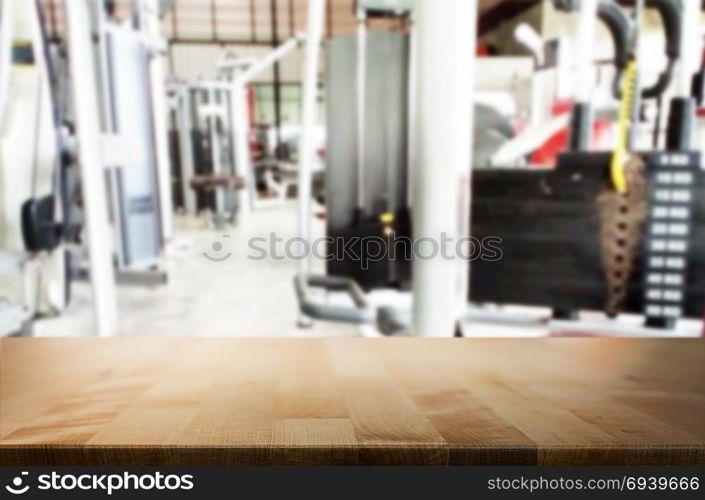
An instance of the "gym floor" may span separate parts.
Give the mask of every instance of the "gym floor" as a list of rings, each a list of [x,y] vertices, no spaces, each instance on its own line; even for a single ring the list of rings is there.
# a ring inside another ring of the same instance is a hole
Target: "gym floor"
[[[170,282],[162,286],[119,285],[118,290],[119,322],[117,335],[136,336],[273,336],[355,336],[356,328],[346,325],[319,323],[308,329],[301,329],[296,326],[298,308],[293,283],[297,263],[290,259],[277,260],[269,256],[262,260],[253,260],[247,257],[256,253],[248,247],[249,238],[257,237],[270,238],[270,232],[285,240],[296,235],[296,204],[292,203],[283,207],[260,209],[253,212],[248,223],[220,230],[209,227],[205,219],[175,217],[175,234],[166,262]],[[74,336],[93,336],[93,326],[90,286],[88,282],[74,282],[72,303],[64,315],[35,322],[34,335],[55,337]],[[315,234],[323,234],[323,223],[315,221]],[[218,259],[226,258],[221,262],[209,261],[206,254]],[[315,263],[322,272],[323,262]]]

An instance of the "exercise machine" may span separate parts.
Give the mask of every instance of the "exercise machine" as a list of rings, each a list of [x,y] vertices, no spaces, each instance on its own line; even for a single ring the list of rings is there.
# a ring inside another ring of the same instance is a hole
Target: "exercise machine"
[[[173,176],[177,181],[173,193],[175,205],[191,216],[207,211],[212,214],[213,223],[218,227],[228,223],[236,223],[238,204],[237,190],[244,187],[243,179],[236,174],[232,108],[233,102],[230,86],[226,82],[219,80],[208,81],[203,79],[188,83],[176,83],[171,85],[169,91],[170,96],[172,160]]]
[[[239,205],[243,218],[247,218],[251,210],[265,207],[280,203],[286,198],[286,187],[273,175],[278,166],[274,164],[274,171],[269,164],[256,165],[253,159],[250,139],[252,131],[248,90],[249,86],[255,77],[303,45],[311,40],[310,33],[298,33],[260,58],[244,58],[232,51],[224,52],[218,64],[218,70],[230,87],[232,99],[232,117],[237,171],[244,181],[245,189],[241,190]],[[258,188],[263,185],[264,197]],[[270,197],[272,193],[276,194],[275,198]]]
[[[702,220],[705,216],[701,193],[703,177],[699,152],[693,149],[691,140],[694,111],[690,94],[694,65],[685,63],[688,37],[683,32],[689,6],[677,1],[647,0],[642,8],[656,9],[664,20],[668,65],[652,86],[634,84],[641,56],[638,52],[638,17],[633,22],[622,10],[627,3],[602,1],[591,3],[591,13],[573,3],[562,7],[576,15],[598,17],[606,23],[616,43],[617,82],[612,87],[623,108],[616,127],[629,137],[641,122],[639,100],[657,98],[676,88],[671,108],[665,149],[638,153],[634,140],[616,142],[614,151],[592,151],[591,45],[595,34],[586,33],[581,44],[580,89],[571,119],[570,150],[561,156],[556,168],[539,170],[470,168],[452,171],[464,158],[454,150],[456,135],[467,124],[452,110],[441,110],[403,105],[409,88],[419,84],[439,91],[434,97],[444,103],[443,89],[423,79],[439,67],[432,64],[421,73],[405,67],[408,51],[401,35],[396,34],[399,56],[390,57],[390,42],[373,51],[356,49],[355,43],[331,41],[328,64],[329,119],[328,200],[328,235],[341,246],[332,250],[326,277],[298,274],[296,285],[303,315],[308,318],[394,325],[394,330],[423,335],[452,334],[469,303],[518,304],[547,307],[569,319],[579,310],[604,311],[610,318],[626,312],[644,315],[648,327],[672,328],[679,317],[701,318],[704,304],[701,265]],[[364,258],[365,244],[352,245],[358,259],[349,258],[350,242],[374,236],[393,245],[393,238],[457,235],[454,212],[463,206],[454,193],[467,181],[466,213],[470,233],[477,242],[496,237],[501,241],[501,259],[474,259],[465,270],[454,262],[407,258],[387,252],[384,259]],[[400,325],[386,308],[373,311],[367,292],[388,288],[412,291],[411,324]],[[330,308],[314,300],[313,288],[348,292],[354,306]],[[437,143],[433,141],[447,116],[454,117],[456,129]],[[409,122],[425,131],[408,144],[404,129]],[[384,69],[365,72],[379,54],[386,54]],[[385,126],[365,121],[365,109],[385,110],[374,117]],[[350,82],[357,82],[357,107],[341,96],[354,94]],[[360,30],[357,47],[376,42]],[[373,153],[366,141],[384,145]],[[414,24],[422,22],[422,12],[414,12]],[[369,83],[385,74],[385,84]],[[401,133],[388,120],[399,120]],[[428,170],[416,166],[423,157]],[[350,78],[350,68],[357,68],[357,77]],[[627,187],[615,180],[627,178]],[[389,101],[399,109],[390,112]],[[344,116],[348,123],[335,124]]]
[[[53,94],[54,76],[41,17],[41,9],[38,1],[6,0],[0,6],[0,336],[16,333],[30,333],[32,321],[38,317],[60,313],[68,306],[70,294],[70,278],[68,270],[68,255],[64,239],[64,224],[67,207],[64,171],[60,155],[61,145],[58,130],[58,119]]]
[[[155,0],[134,0],[129,19],[121,20],[115,17],[114,2],[99,2],[80,0],[66,0],[64,4],[66,19],[66,54],[71,77],[69,87],[75,146],[73,153],[80,168],[80,191],[83,211],[85,215],[83,244],[89,257],[84,269],[92,284],[96,335],[109,336],[114,334],[117,323],[116,281],[129,284],[152,285],[165,283],[167,275],[162,265],[165,247],[171,236],[172,202],[168,145],[165,82],[163,67],[166,45],[159,33],[160,4]]]
[[[170,171],[168,154],[164,150],[167,140],[164,86],[165,82],[163,72],[155,73],[153,63],[165,55],[165,43],[153,25],[159,21],[155,2],[135,1],[132,6],[131,18],[121,23],[99,2],[91,2],[92,30],[95,35],[93,46],[101,128],[102,161],[108,180],[110,214],[114,238],[117,272],[120,279],[161,283],[166,279],[166,273],[160,266],[165,244],[168,237],[172,209],[170,188],[165,194],[162,185],[165,181],[170,185]]]
[[[357,2],[356,13],[358,24],[356,36],[332,39],[327,46],[327,110],[328,120],[326,169],[327,231],[330,242],[326,276],[312,273],[310,262],[301,260],[295,284],[301,310],[300,325],[307,325],[312,320],[345,321],[360,324],[374,323],[377,314],[365,295],[370,283],[359,280],[354,266],[368,277],[413,290],[413,330],[420,335],[453,335],[465,294],[467,266],[461,259],[400,261],[389,259],[370,259],[369,270],[359,261],[344,259],[345,247],[368,235],[384,239],[412,233],[419,238],[439,238],[442,232],[453,239],[469,235],[468,211],[472,148],[472,103],[475,2],[417,2],[417,12],[411,2]],[[310,191],[304,189],[308,182],[300,179],[300,233],[305,241],[310,241]],[[401,33],[368,30],[368,18],[380,16],[400,19],[405,27]],[[319,299],[318,289],[347,292],[350,305],[338,305]],[[413,266],[413,280],[407,279]]]

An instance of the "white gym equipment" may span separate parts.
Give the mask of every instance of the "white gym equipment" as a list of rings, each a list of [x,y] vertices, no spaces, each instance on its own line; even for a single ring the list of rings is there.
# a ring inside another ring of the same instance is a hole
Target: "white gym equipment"
[[[171,235],[172,200],[166,124],[167,114],[163,62],[166,46],[159,34],[159,3],[155,0],[135,0],[132,4],[132,18],[123,24],[108,18],[102,3],[86,0],[65,0],[68,50],[73,95],[81,97],[73,100],[76,125],[77,156],[81,171],[82,189],[86,215],[87,250],[89,258],[88,273],[92,284],[96,334],[103,337],[114,334],[117,321],[115,282],[117,278],[129,283],[158,284],[167,280],[161,264],[164,248]]]
[[[66,256],[64,246],[60,245],[50,251],[27,252],[23,236],[21,212],[27,200],[53,196],[58,188],[58,144],[54,120],[50,78],[37,2],[25,0],[5,0],[0,3],[0,336],[29,331],[29,322],[38,315],[48,315],[62,311],[68,303]],[[60,217],[60,204],[55,196],[54,217]]]

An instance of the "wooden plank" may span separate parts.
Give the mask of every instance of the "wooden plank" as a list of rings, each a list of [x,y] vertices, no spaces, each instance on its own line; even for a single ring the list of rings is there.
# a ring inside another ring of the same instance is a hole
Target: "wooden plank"
[[[160,339],[120,338],[112,339],[0,339],[0,465],[348,465],[448,464],[461,465],[705,464],[705,339]]]
[[[274,414],[276,418],[289,419],[314,418],[319,419],[339,419],[348,417],[344,393],[337,389],[335,376],[324,345],[320,344],[313,345],[301,344],[292,346],[287,350],[291,355],[284,361],[280,367],[281,374],[275,402]],[[302,364],[300,359],[307,359],[310,361]]]
[[[354,465],[358,464],[357,441],[354,429],[350,420],[346,419],[284,419],[275,421],[272,444],[272,463],[276,465]]]
[[[386,344],[393,350],[386,353],[385,359],[390,372],[410,395],[415,403],[447,443],[449,450],[448,460],[451,465],[482,465],[519,464],[528,465],[535,464],[537,459],[536,445],[533,441],[468,392],[463,384],[456,383],[444,373],[442,366],[429,363],[418,363],[424,357],[429,341],[417,341],[402,350],[394,349],[395,343]],[[445,388],[439,392],[439,387]]]

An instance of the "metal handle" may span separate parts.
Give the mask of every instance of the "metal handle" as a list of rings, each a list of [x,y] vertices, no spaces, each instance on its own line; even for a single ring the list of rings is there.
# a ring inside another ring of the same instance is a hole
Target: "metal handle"
[[[666,38],[666,44],[665,51],[668,58],[668,63],[666,69],[660,74],[656,83],[650,87],[642,90],[642,97],[647,98],[654,98],[658,97],[664,93],[670,84],[673,77],[673,73],[676,62],[682,57],[680,50],[681,46],[682,30],[682,16],[683,10],[680,0],[646,0],[646,7],[657,10],[662,19]]]
[[[297,275],[295,279],[295,287],[301,311],[305,316],[315,319],[360,324],[365,324],[374,322],[376,318],[376,313],[369,305],[364,292],[354,280],[348,278],[313,275]],[[325,304],[312,299],[310,292],[310,288],[320,288],[329,291],[346,292],[354,302],[354,307]]]

